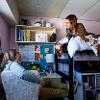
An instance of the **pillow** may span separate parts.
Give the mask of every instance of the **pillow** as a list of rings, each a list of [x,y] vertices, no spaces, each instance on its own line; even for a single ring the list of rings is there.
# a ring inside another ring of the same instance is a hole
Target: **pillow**
[[[79,37],[78,37],[74,39],[78,40],[77,41],[80,48],[80,51],[85,50],[92,50],[97,57],[97,50],[95,45],[93,45],[93,42],[89,41],[90,42],[86,42]]]

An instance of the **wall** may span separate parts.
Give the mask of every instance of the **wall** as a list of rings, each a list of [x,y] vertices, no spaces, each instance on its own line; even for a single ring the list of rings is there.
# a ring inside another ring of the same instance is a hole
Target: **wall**
[[[0,16],[0,31],[1,45],[3,51],[10,49],[9,48],[10,41],[9,43],[10,36],[9,33],[10,33],[9,31],[9,27],[5,20],[1,17],[3,16]]]
[[[57,41],[61,39],[63,36],[64,38],[66,34],[65,27],[64,19],[56,18],[49,18],[43,17],[44,23],[45,25],[46,22],[50,22],[52,24],[54,24],[52,25],[56,28],[57,40]],[[29,24],[32,25],[36,22],[41,20],[41,17],[37,17],[27,16],[26,17],[22,17],[23,19],[27,19]]]
[[[65,37],[66,33],[65,23],[65,19],[53,18],[43,18],[44,20],[44,24],[45,26],[45,22],[49,22],[53,24],[53,26],[58,30],[56,32],[57,36],[57,40],[58,42],[61,38]],[[19,48],[19,50],[23,56],[24,60],[24,61],[28,61],[31,62],[33,58],[32,58],[34,55],[34,51],[33,53],[34,49],[34,45],[27,45],[21,46],[21,45],[17,48]],[[87,21],[79,20],[79,22],[82,22],[85,26],[88,32],[93,32],[99,34],[100,34],[100,29],[99,31],[100,23],[99,22],[91,21]],[[15,42],[15,28],[13,27],[12,26],[11,31],[10,44],[10,48],[15,48],[17,46]],[[23,19],[27,19],[28,21],[28,25],[32,25],[36,22],[41,20],[41,18],[31,17],[22,17]],[[24,63],[24,66],[29,64]],[[43,60],[43,64],[46,64],[44,62]],[[42,67],[44,66],[41,67],[43,68],[46,66]],[[25,67],[28,68],[28,66]],[[41,61],[40,62],[42,65]]]
[[[54,18],[44,18],[46,17],[43,18],[44,22],[51,22],[54,26],[56,28],[57,40],[58,42],[61,38],[65,37],[66,33],[65,20],[66,19]],[[78,20],[78,22],[82,22],[85,26],[88,32],[92,32],[98,34],[100,34],[100,22],[92,21]],[[40,17],[36,18],[37,17],[27,16],[26,17],[22,17],[22,18],[27,19],[30,25],[33,25],[36,21],[40,21],[42,19]]]
[[[24,61],[23,65],[26,69],[30,69],[31,68],[30,64],[32,63],[39,64],[40,65],[42,69],[44,69],[48,66],[51,66],[54,62],[49,63],[51,62],[47,63],[46,60],[46,56],[45,58],[46,54],[54,54],[55,53],[54,49],[55,51],[54,46],[54,44],[44,44],[46,43],[40,44],[36,44],[32,43],[34,44],[19,45],[19,47],[18,45],[19,51],[21,54],[23,58],[23,63]]]
[[[15,27],[11,27],[10,30],[10,48],[16,48],[17,47],[17,43],[15,41]]]
[[[81,22],[85,25],[85,29],[86,28],[88,32],[94,32],[92,33],[100,34],[100,22],[92,21],[79,20],[79,22]]]
[[[61,38],[65,37],[66,33],[65,22],[64,24],[65,20],[66,19],[52,18],[45,18],[44,16],[43,20],[44,18],[44,22],[51,22],[54,26],[55,27],[56,27],[57,40],[58,42]],[[79,22],[82,22],[85,26],[88,32],[92,32],[98,34],[100,34],[100,22],[92,21],[79,20]],[[16,46],[15,39],[15,28],[13,27],[12,26],[11,31],[10,35],[11,33],[10,42],[10,48],[16,48],[17,44]],[[22,17],[23,19],[27,19],[29,24],[29,25],[33,25],[36,21],[40,21],[42,19],[40,17],[36,18],[37,17],[28,16],[26,17]]]

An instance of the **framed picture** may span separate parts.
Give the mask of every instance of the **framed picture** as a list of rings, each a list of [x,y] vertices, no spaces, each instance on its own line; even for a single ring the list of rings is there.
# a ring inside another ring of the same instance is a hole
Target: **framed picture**
[[[44,33],[38,33],[35,35],[36,41],[37,42],[48,42],[48,35]]]

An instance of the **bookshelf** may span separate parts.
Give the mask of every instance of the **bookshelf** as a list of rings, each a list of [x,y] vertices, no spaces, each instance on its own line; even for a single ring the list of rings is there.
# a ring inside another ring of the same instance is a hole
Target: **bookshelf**
[[[45,43],[43,42],[48,43],[49,42],[49,38],[52,34],[53,33],[57,32],[55,31],[57,30],[53,27],[36,27],[32,26],[20,25],[16,25],[15,40],[17,43]]]
[[[55,43],[57,42],[50,42],[49,40],[50,36],[54,33],[56,33],[56,29],[53,27],[37,27],[33,26],[21,25],[16,25],[15,40],[15,41],[18,45],[18,49],[21,54],[23,57],[23,67],[24,65],[26,69],[31,69],[30,64],[37,64],[42,68],[40,69],[44,69],[48,66],[55,65],[55,61],[54,63],[47,63],[46,61],[46,57],[45,59],[46,54],[55,54]]]

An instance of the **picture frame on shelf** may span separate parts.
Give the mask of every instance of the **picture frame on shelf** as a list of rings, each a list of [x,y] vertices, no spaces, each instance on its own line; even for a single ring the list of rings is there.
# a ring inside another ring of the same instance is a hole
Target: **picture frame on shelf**
[[[48,42],[48,35],[46,35],[48,34],[39,33],[35,34],[36,43],[37,42]]]

